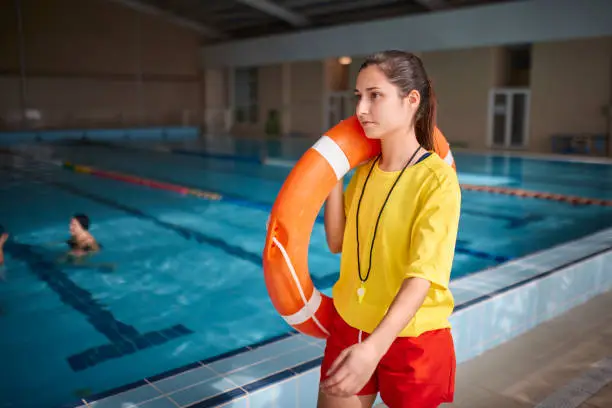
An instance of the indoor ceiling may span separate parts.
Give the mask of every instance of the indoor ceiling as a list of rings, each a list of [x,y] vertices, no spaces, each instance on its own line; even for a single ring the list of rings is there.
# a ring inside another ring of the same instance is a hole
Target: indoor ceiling
[[[160,14],[171,20],[200,32],[203,42],[212,43],[306,30],[316,28],[402,16],[450,9],[520,0],[112,0],[133,8]]]

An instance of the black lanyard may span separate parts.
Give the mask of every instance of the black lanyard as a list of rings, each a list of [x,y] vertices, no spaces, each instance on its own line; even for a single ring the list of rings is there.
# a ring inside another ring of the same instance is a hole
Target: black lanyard
[[[416,155],[420,150],[422,146],[419,146],[405,165],[396,179],[389,191],[386,197],[378,216],[375,226],[370,249],[368,269],[365,278],[362,278],[361,270],[360,257],[359,228],[359,217],[360,207],[365,191],[368,182],[374,167],[381,157],[380,155],[376,158],[369,171],[364,184],[358,203],[356,214],[356,229],[357,251],[357,256],[358,272],[360,280],[362,283],[362,289],[364,284],[368,279],[371,271],[372,263],[372,256],[376,234],[383,211],[392,192],[403,174]],[[361,292],[360,299],[365,293],[365,289]]]

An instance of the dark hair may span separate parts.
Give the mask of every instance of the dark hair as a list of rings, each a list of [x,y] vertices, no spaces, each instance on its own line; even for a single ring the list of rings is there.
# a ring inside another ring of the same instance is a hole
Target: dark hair
[[[419,91],[421,97],[421,101],[418,109],[415,115],[415,132],[417,140],[426,150],[433,150],[434,146],[434,141],[433,134],[435,125],[436,103],[434,92],[430,81],[420,58],[411,53],[395,50],[389,50],[370,55],[360,67],[360,71],[369,66],[374,65],[378,67],[385,75],[389,81],[399,89],[401,97],[405,97],[413,90]]]
[[[88,216],[84,214],[80,213],[73,215],[73,218],[77,220],[84,230],[89,230],[90,224],[90,220]]]

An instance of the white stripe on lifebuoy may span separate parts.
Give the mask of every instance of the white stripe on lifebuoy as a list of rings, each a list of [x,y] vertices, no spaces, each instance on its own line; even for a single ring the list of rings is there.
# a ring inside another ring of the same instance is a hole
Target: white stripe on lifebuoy
[[[320,306],[322,300],[321,293],[315,288],[312,295],[310,299],[304,307],[297,312],[291,315],[282,316],[285,321],[292,326],[304,323],[314,315]]]
[[[444,161],[448,164],[452,166],[452,165],[454,162],[454,158],[451,151],[450,149],[444,159]]]
[[[347,156],[337,143],[329,137],[324,135],[311,147],[319,152],[326,160],[330,165],[334,171],[338,180],[340,180],[350,169],[350,164]]]
[[[319,321],[315,314],[321,302],[320,292],[315,289],[310,301],[307,300],[296,273],[288,254],[283,246],[276,237],[272,237],[273,242],[277,245],[282,255],[293,278],[302,300],[305,306],[297,312],[289,316],[281,316],[291,325],[296,324],[289,321],[288,319],[301,319],[301,322],[304,322],[311,318],[321,331],[328,335],[330,334]],[[317,295],[319,299],[316,299]]]

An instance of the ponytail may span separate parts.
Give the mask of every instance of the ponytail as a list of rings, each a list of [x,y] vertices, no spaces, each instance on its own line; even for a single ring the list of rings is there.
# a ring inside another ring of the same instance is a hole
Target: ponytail
[[[434,134],[436,114],[436,99],[430,79],[426,79],[425,90],[421,94],[421,103],[416,115],[415,126],[415,131],[417,142],[427,150],[434,150]]]

